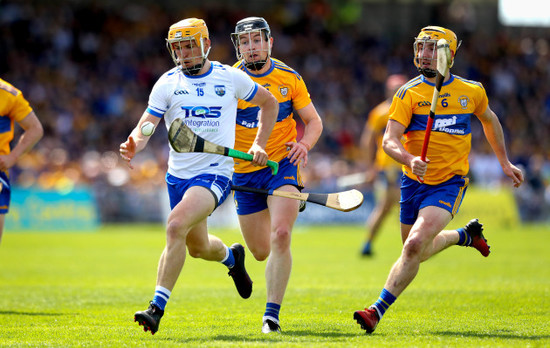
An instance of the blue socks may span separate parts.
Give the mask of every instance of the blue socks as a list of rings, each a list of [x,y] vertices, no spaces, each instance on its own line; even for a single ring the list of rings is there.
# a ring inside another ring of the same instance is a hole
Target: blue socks
[[[379,316],[380,320],[384,314],[389,307],[393,304],[396,299],[396,297],[384,288],[381,293],[379,298],[378,299],[371,307],[375,308]]]
[[[264,320],[268,318],[273,320],[273,318],[277,324],[279,321],[279,313],[281,306],[278,304],[270,302],[269,301],[266,305],[266,310],[264,314],[263,319]]]
[[[470,246],[472,242],[472,238],[469,235],[465,230],[464,228],[458,228],[457,231],[459,234],[459,240],[457,243],[457,245],[464,246]]]
[[[362,255],[371,255],[372,251],[371,250],[371,242],[369,241],[367,242],[365,242],[363,247],[362,252],[361,250]]]
[[[226,250],[226,254],[225,258],[220,261],[229,268],[232,268],[235,264],[235,259],[232,250],[228,247],[224,245]]]
[[[167,302],[171,294],[171,291],[161,286],[156,286],[155,290],[155,294],[152,303],[160,309],[163,310],[165,309]]]

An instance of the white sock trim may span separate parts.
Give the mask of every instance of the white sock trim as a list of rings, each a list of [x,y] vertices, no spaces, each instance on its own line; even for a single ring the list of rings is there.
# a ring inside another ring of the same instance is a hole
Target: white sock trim
[[[268,319],[276,323],[277,324],[279,324],[279,320],[278,320],[271,316],[263,316],[262,321],[265,323],[267,319]]]
[[[379,318],[383,318],[382,317],[380,310],[376,307],[378,306],[373,305],[368,308],[373,309],[375,309],[377,313]]]
[[[161,286],[156,286],[155,289],[155,294],[156,294],[166,299],[167,300],[171,295],[171,291]]]
[[[220,262],[222,263],[226,261],[228,259],[230,251],[228,246],[224,245],[225,249],[225,256]]]

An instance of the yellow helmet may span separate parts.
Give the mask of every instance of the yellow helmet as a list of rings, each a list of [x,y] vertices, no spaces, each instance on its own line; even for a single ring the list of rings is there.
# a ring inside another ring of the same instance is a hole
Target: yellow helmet
[[[435,77],[437,72],[433,69],[422,68],[419,61],[418,52],[418,47],[419,43],[423,44],[428,42],[433,43],[434,50],[436,49],[436,44],[439,39],[444,39],[448,42],[451,53],[451,60],[449,67],[453,65],[456,52],[460,46],[461,41],[458,41],[455,33],[448,29],[438,26],[429,26],[422,28],[415,40],[413,45],[414,51],[414,57],[413,61],[419,72],[428,77]],[[433,59],[434,60],[436,56],[434,51]]]
[[[167,39],[166,40],[167,47],[174,62],[185,74],[194,75],[198,73],[204,64],[209,53],[210,47],[205,51],[205,40],[209,39],[209,34],[208,29],[204,20],[196,18],[187,18],[176,23],[170,26]],[[201,56],[189,57],[192,58],[202,57],[202,63],[189,68],[180,62],[174,48],[174,43],[178,43],[192,40],[199,49],[200,55]]]

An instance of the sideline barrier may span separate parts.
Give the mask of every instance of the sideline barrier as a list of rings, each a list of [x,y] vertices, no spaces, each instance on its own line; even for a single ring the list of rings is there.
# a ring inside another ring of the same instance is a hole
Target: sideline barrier
[[[468,189],[465,197],[458,214],[449,225],[449,229],[467,222],[473,218],[479,218],[482,223],[485,223],[493,228],[501,226],[518,226],[520,222],[518,211],[512,190],[507,188],[491,189],[482,188],[471,185]],[[364,197],[363,205],[355,211],[345,213],[336,211],[314,204],[307,204],[307,208],[304,212],[299,214],[296,225],[338,225],[342,224],[353,225],[364,225],[375,204],[375,194],[371,191],[363,191]],[[391,223],[392,219],[395,224],[396,228],[399,228],[399,205],[397,204],[392,212],[393,216],[388,217],[387,223]]]
[[[77,188],[67,193],[61,193],[57,191],[53,191],[34,189],[24,189],[12,187],[11,200],[9,212],[6,216],[5,231],[10,232],[24,231],[28,230],[37,231],[57,231],[86,232],[95,231],[100,226],[96,201],[91,190],[87,188]]]

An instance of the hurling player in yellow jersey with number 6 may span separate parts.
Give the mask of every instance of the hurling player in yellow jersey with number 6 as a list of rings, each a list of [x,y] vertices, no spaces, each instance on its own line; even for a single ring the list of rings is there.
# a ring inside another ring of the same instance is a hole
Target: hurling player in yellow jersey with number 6
[[[233,184],[264,189],[275,189],[292,192],[299,192],[303,187],[302,179],[300,175],[300,165],[307,165],[308,153],[316,143],[322,132],[322,122],[312,102],[302,77],[294,70],[271,56],[273,41],[268,23],[262,17],[248,17],[239,21],[231,38],[235,46],[238,62],[233,66],[246,72],[255,82],[269,90],[279,102],[279,113],[276,122],[265,149],[270,159],[279,163],[279,173],[273,176],[269,168],[256,167],[247,162],[236,160]],[[291,199],[252,193],[234,191],[235,201],[242,233],[248,247],[257,260],[262,261],[268,258],[265,271],[267,292],[267,302],[263,320],[262,333],[280,332],[279,319],[279,311],[290,275],[292,260],[290,248],[291,240],[291,232],[299,210],[299,202]],[[248,102],[239,100],[237,112],[235,149],[247,152],[255,137],[258,129],[258,107]],[[297,111],[305,126],[303,137],[297,142],[296,122],[293,118],[293,109]]]
[[[490,251],[482,232],[482,225],[474,218],[465,227],[454,230],[443,230],[458,211],[468,184],[467,174],[469,170],[468,157],[471,147],[471,116],[475,116],[482,124],[485,135],[500,163],[504,173],[512,180],[515,187],[519,187],[524,180],[522,172],[508,160],[502,127],[495,113],[489,108],[487,95],[482,85],[447,72],[437,102],[434,119],[425,162],[420,158],[436,78],[437,41],[444,38],[449,45],[450,60],[446,66],[452,66],[459,44],[455,32],[441,27],[429,26],[422,29],[414,42],[414,62],[421,75],[411,80],[399,89],[393,99],[389,114],[389,120],[383,140],[383,147],[387,154],[403,165],[403,175],[401,189],[401,208],[400,217],[403,246],[402,253],[390,271],[384,287],[377,301],[368,308],[354,312],[354,318],[367,333],[372,333],[385,312],[416,276],[421,262],[452,245],[471,246],[487,257]],[[423,183],[418,182],[417,177],[423,177]],[[400,142],[404,135],[405,143]]]

